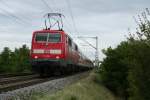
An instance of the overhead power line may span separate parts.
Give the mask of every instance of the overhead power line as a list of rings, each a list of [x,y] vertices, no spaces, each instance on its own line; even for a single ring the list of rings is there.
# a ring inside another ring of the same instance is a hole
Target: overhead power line
[[[71,5],[69,0],[65,0],[68,6],[68,7],[70,14],[73,24],[73,26],[75,30],[76,33],[78,33],[78,32],[74,18],[72,10]]]
[[[96,50],[95,55],[95,64],[98,68],[99,64],[99,57],[98,44],[98,37],[97,36],[95,37],[85,37],[79,36],[81,37],[77,37],[81,39],[87,44]],[[85,38],[91,38],[96,40],[96,44],[95,42],[96,46],[92,45],[92,44],[85,40]]]
[[[51,10],[52,13],[53,11],[52,9],[45,0],[41,0],[46,7]]]
[[[19,24],[30,24],[30,23],[25,21],[11,12],[6,10],[2,8],[0,8],[1,11],[4,12],[6,16],[14,18],[14,21]],[[2,0],[0,0],[1,4],[2,3],[8,8],[13,9],[11,8]]]
[[[6,10],[2,8],[0,8],[0,10],[6,13],[6,15],[13,17],[18,24],[25,24],[26,22],[12,13],[7,11],[8,10]]]

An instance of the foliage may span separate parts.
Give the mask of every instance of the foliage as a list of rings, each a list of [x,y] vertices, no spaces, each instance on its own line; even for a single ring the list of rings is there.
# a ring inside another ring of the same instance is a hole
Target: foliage
[[[128,68],[126,63],[124,62],[128,59],[125,58],[128,56],[128,51],[127,46],[128,48],[128,43],[126,42],[122,42],[117,48],[113,49],[111,47],[106,50],[103,50],[103,53],[107,56],[103,61],[100,68],[101,68],[101,77],[104,84],[116,94],[121,96],[125,96],[129,95],[127,93],[128,84],[127,77],[126,77],[128,73]]]
[[[126,99],[133,100],[150,100],[150,91],[149,93],[150,87],[150,55],[150,23],[148,19],[147,18],[146,13],[145,16],[141,18],[139,17],[140,21],[138,24],[138,28],[136,33],[134,34],[129,34],[129,36],[126,41],[120,43],[117,47],[112,49],[110,46],[107,50],[103,50],[103,52],[106,56],[103,61],[100,68],[101,78],[103,83],[116,94],[120,96],[124,96]]]
[[[21,48],[17,49],[16,48],[13,52],[7,47],[6,46],[2,52],[1,51],[0,58],[0,73],[9,73],[22,72],[28,70],[30,70],[31,69],[29,61],[29,52],[30,52],[28,47],[25,45],[24,44]]]
[[[10,54],[11,56],[11,50],[7,47],[5,47],[0,56],[0,71],[2,72],[7,70],[11,70],[12,69],[8,66],[11,64],[11,60],[9,59],[11,59]]]
[[[147,55],[150,55],[150,46],[145,43],[145,41],[136,41],[136,42],[132,44],[132,51],[131,49],[132,56],[130,56],[130,61],[128,61],[129,65],[128,67],[129,67],[128,77],[129,85],[130,89],[129,87],[130,99],[133,100],[150,100],[150,94],[149,96],[150,92],[149,93],[150,85],[150,61],[149,63],[150,59],[150,56]]]

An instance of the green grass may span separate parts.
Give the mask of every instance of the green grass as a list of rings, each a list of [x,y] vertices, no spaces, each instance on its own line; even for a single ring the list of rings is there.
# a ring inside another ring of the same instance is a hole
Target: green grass
[[[40,96],[37,96],[33,98],[39,100],[118,100],[113,94],[100,83],[98,75],[94,73],[91,73],[89,77],[86,78],[81,80],[76,83],[69,86],[67,86],[62,90],[59,91],[55,93],[50,95],[48,94]]]

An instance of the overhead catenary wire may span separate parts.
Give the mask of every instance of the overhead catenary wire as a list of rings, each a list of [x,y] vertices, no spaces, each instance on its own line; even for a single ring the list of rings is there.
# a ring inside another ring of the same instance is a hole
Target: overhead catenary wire
[[[66,22],[65,26],[66,28],[69,32],[70,33],[71,33],[70,28],[68,28],[72,26],[71,22],[70,24],[69,22],[66,18],[66,15],[64,18],[64,22]],[[55,8],[57,9],[59,13],[63,13],[62,10],[64,8],[59,9],[61,8]],[[55,0],[51,0],[56,7],[57,3],[56,4]],[[56,12],[57,12],[57,11],[56,10]]]
[[[45,6],[53,12],[52,8],[51,8],[45,0],[41,0]],[[71,34],[70,28],[67,27],[70,26],[68,27],[73,26],[71,24],[67,25],[69,24],[65,24],[65,26],[69,33]],[[56,6],[56,4],[54,0],[53,0],[53,4],[54,2]],[[67,23],[68,23],[68,22],[67,21]]]
[[[50,7],[48,3],[44,0],[41,0],[46,7],[52,12],[53,12],[52,8]],[[46,20],[45,18],[45,26],[47,30],[47,25]],[[49,23],[50,25],[51,23],[50,24],[50,19],[48,15]],[[52,27],[51,25],[49,26]]]
[[[1,13],[0,12],[0,17],[8,18],[12,18],[11,17],[5,14]],[[9,20],[7,20],[7,24],[13,24],[15,23]],[[1,26],[0,28],[2,28]]]
[[[63,22],[67,24],[64,24],[65,29],[69,32],[70,35],[73,35],[70,28],[72,26],[71,22],[70,24],[66,17],[64,17],[64,21]],[[58,11],[58,12],[63,13],[61,9],[62,9],[64,8],[59,9],[60,8],[55,8],[59,10]],[[52,1],[56,7],[57,3],[54,1],[56,0],[52,0]]]
[[[53,12],[52,8],[51,8],[45,0],[41,0],[45,6],[49,9],[50,9],[51,12]]]
[[[4,13],[6,16],[14,18],[14,21],[19,24],[25,24],[23,25],[28,24],[29,24],[29,23],[23,20],[19,17],[17,16],[13,13],[2,8],[0,8],[1,11],[4,12]],[[2,0],[0,0],[3,4],[9,8],[9,6]]]
[[[2,2],[4,6],[5,5],[7,8],[11,9],[13,8],[9,6],[4,0],[0,0],[1,4]],[[22,19],[25,23],[30,24],[31,20],[32,19],[26,18],[28,17],[22,16],[24,17],[26,21],[25,22],[22,18],[21,21]],[[18,15],[17,17],[19,18]]]
[[[66,23],[65,27],[67,31],[68,29],[68,31],[70,35],[73,35],[68,25]]]
[[[72,25],[67,19],[68,18],[64,18],[65,21],[70,28]],[[74,27],[73,26],[73,28],[74,28]]]
[[[15,22],[19,24],[23,24],[28,23],[24,21],[24,20],[13,13],[2,8],[0,8],[1,11],[5,12],[3,15],[10,17],[12,17],[14,21],[12,22]],[[45,0],[41,0],[46,7],[52,11],[53,11],[51,7],[49,5]],[[1,3],[2,1],[3,5],[5,5],[7,8],[12,9],[5,1],[1,0],[0,1]],[[68,26],[70,27],[70,25],[66,24],[68,25],[67,27],[67,28],[71,34],[70,29],[70,28],[68,28]],[[29,21],[31,20],[26,19]]]
[[[0,10],[4,12],[6,16],[7,15],[12,17],[16,20],[14,21],[17,22],[19,24],[25,24],[27,22],[25,22],[20,18],[13,14],[14,13],[9,12],[6,10],[2,8],[0,8]]]
[[[72,10],[70,1],[69,0],[65,0],[69,10],[70,14],[73,24],[74,29],[77,34],[78,32],[74,18]]]

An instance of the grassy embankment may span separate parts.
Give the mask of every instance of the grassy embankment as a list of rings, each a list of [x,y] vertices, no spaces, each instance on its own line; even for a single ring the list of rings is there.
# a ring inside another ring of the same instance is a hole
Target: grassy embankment
[[[84,79],[82,79],[76,83],[73,84],[69,86],[66,86],[64,89],[57,92],[53,94],[49,94],[42,96],[38,96],[34,97],[34,99],[41,100],[118,100],[110,91],[101,84],[99,80],[100,80],[98,75],[94,73],[91,73],[90,76]]]

